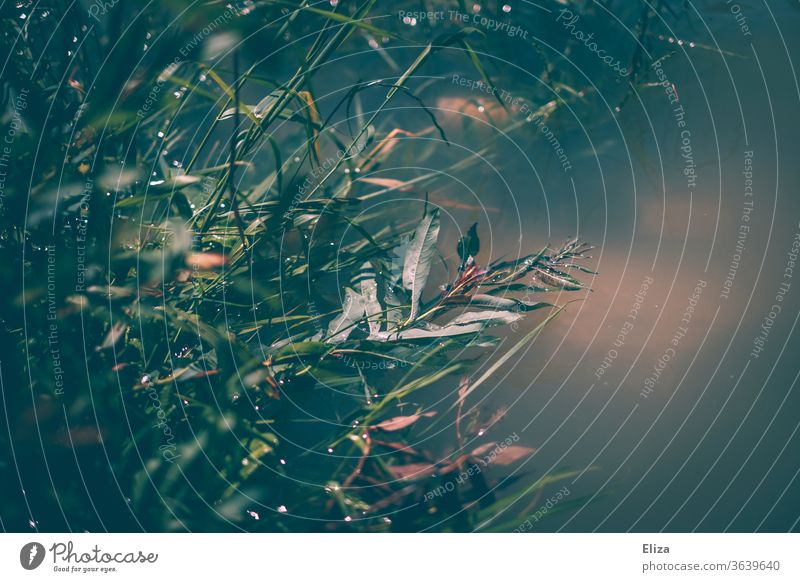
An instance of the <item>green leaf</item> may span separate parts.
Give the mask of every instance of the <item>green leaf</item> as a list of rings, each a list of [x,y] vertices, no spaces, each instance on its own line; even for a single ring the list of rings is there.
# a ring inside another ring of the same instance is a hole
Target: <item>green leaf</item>
[[[177,175],[176,177],[161,181],[151,181],[148,188],[149,192],[168,192],[181,189],[191,185],[198,184],[202,181],[202,178],[198,176],[186,175]]]
[[[360,18],[352,18],[346,15],[309,6],[303,6],[302,9],[319,15],[331,20],[345,24],[348,24],[379,36],[397,39],[400,37],[392,32],[379,28]]]

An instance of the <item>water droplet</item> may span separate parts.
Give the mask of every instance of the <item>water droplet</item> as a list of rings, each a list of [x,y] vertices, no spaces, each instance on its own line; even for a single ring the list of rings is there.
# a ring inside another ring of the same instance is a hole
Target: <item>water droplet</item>
[[[507,13],[511,11],[511,6],[507,4],[505,5],[503,5],[502,10]]]

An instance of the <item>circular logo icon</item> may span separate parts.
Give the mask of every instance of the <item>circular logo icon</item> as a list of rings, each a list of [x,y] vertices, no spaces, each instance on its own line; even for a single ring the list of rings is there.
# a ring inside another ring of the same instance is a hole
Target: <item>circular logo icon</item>
[[[23,568],[27,570],[33,570],[40,566],[44,559],[46,551],[43,545],[37,542],[30,542],[23,546],[20,552],[20,562]]]

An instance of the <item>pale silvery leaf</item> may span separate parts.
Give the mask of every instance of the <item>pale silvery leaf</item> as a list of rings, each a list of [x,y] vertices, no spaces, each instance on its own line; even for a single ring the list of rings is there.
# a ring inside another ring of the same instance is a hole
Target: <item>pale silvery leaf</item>
[[[514,323],[525,316],[519,313],[503,311],[483,311],[479,312],[468,312],[461,315],[441,327],[430,323],[423,328],[418,327],[407,329],[397,332],[379,332],[373,335],[372,339],[383,341],[388,341],[441,338],[480,333],[487,327],[493,325]]]
[[[379,302],[377,294],[377,285],[373,268],[371,263],[368,261],[362,265],[359,277],[359,284],[361,297],[364,305],[364,309],[368,322],[370,337],[374,334],[380,331],[381,323],[379,317],[383,310]]]
[[[357,140],[347,152],[349,154],[346,159],[354,158],[366,149],[374,137],[375,131],[374,127],[371,125],[361,132]]]
[[[509,311],[519,310],[524,312],[547,307],[552,307],[552,304],[544,302],[529,303],[515,298],[499,297],[483,294],[477,294],[473,296],[465,298],[463,302],[473,307],[489,307]]]
[[[409,319],[414,319],[419,313],[421,296],[429,275],[440,227],[439,212],[437,208],[425,216],[415,231],[414,236],[408,247],[404,263],[403,278],[403,287],[410,292],[411,300],[411,311]]]
[[[97,346],[94,350],[98,351],[113,347],[125,334],[128,329],[127,325],[123,323],[115,323],[110,329],[101,345]]]
[[[327,332],[329,337],[328,343],[338,343],[346,340],[354,328],[355,323],[361,319],[364,313],[364,304],[360,294],[349,288],[345,288],[345,298],[342,308],[342,313],[330,322]]]
[[[389,280],[392,285],[399,285],[402,281],[403,272],[404,268],[405,258],[408,253],[408,249],[411,239],[411,235],[401,237],[400,244],[392,249],[391,263]]]
[[[235,116],[236,112],[236,107],[232,107],[225,110],[219,115],[218,120],[220,121],[224,120],[229,119]],[[240,115],[247,115],[248,113],[252,113],[252,106],[244,104],[240,104],[239,109]]]
[[[279,92],[274,92],[262,99],[253,109],[253,115],[259,119],[263,119],[267,114],[275,103],[279,100],[280,96]]]
[[[386,303],[386,319],[387,327],[393,326],[398,327],[405,321],[405,317],[403,314],[402,302],[392,289],[390,285],[386,285],[385,291],[383,295],[383,299]]]
[[[461,325],[450,325],[435,329],[424,329],[414,328],[401,331],[397,334],[400,339],[410,339],[437,338],[455,336],[475,333],[479,333],[486,326],[481,321],[476,323]]]
[[[485,327],[485,323],[477,322],[477,323],[462,325],[452,325],[439,328],[429,329],[415,328],[407,329],[397,332],[378,332],[372,339],[383,341],[390,341],[420,339],[430,339],[463,335],[478,333]]]
[[[484,325],[511,324],[524,317],[521,313],[505,311],[481,311],[479,312],[467,312],[460,315],[449,322],[445,327],[466,325],[476,323],[480,323]]]
[[[184,382],[202,376],[206,375],[211,371],[217,368],[218,362],[215,349],[212,349],[204,354],[196,361],[184,368],[174,370],[172,376],[177,382]]]

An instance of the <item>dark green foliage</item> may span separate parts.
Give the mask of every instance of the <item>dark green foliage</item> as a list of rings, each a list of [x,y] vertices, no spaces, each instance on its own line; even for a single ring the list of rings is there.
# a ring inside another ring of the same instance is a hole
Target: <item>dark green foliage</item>
[[[452,437],[455,453],[443,456],[414,445],[414,433],[448,412],[421,410],[411,396],[436,386],[457,384],[478,362],[482,346],[493,345],[492,326],[506,326],[554,306],[518,297],[529,292],[584,288],[569,272],[587,249],[577,243],[516,259],[480,264],[477,223],[457,244],[457,275],[447,282],[431,271],[440,249],[438,210],[390,215],[375,203],[375,186],[395,192],[410,185],[359,181],[357,174],[392,163],[391,139],[400,131],[384,113],[389,101],[413,102],[425,127],[412,133],[442,132],[433,115],[407,85],[416,72],[451,48],[482,78],[490,79],[474,49],[486,42],[479,31],[461,28],[422,45],[393,79],[359,83],[334,107],[315,96],[315,74],[357,35],[402,36],[363,19],[375,7],[372,1],[323,10],[289,2],[255,2],[244,17],[213,1],[191,6],[168,0],[137,14],[138,4],[120,2],[96,20],[62,2],[50,3],[48,18],[36,12],[23,24],[15,8],[3,5],[4,49],[11,57],[2,78],[5,108],[25,94],[24,129],[14,143],[2,210],[2,333],[3,426],[4,528],[71,530],[231,531],[467,530],[484,523],[506,489],[494,489],[487,472],[428,504],[423,496],[481,458],[480,447],[463,451],[463,436],[476,433],[480,420],[460,417],[465,399],[486,377],[461,387]],[[384,96],[348,130],[336,115],[377,94]],[[563,475],[522,476],[540,489]],[[291,50],[264,61],[264,55],[304,36]],[[201,43],[193,41],[211,21],[222,23]],[[225,33],[248,41],[227,48]],[[506,465],[532,451],[516,449]]]

